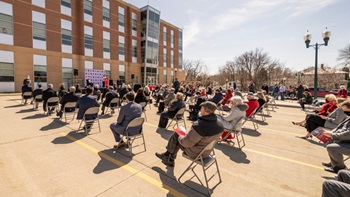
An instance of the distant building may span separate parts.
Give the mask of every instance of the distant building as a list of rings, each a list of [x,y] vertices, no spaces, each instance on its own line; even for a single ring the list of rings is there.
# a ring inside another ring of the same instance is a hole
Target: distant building
[[[0,0],[0,92],[6,92],[20,91],[24,79],[28,74],[35,84],[40,83],[46,88],[47,83],[52,83],[57,88],[59,83],[64,82],[67,86],[79,83],[85,87],[86,75],[95,76],[107,75],[115,83],[117,79],[127,83],[155,84],[160,83],[171,83],[176,76],[180,81],[185,79],[185,73],[182,69],[182,46],[183,39],[182,29],[160,19],[160,11],[150,6],[146,6],[140,9],[121,0],[31,0],[24,1]],[[102,84],[102,79],[98,79]]]

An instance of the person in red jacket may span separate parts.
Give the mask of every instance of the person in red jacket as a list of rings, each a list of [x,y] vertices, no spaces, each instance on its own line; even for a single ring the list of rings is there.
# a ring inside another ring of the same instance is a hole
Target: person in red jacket
[[[253,111],[259,107],[259,103],[252,92],[249,92],[247,96],[248,101],[244,102],[250,107],[246,110],[246,116],[249,116]]]
[[[339,91],[338,89],[337,98],[347,98],[348,94],[348,92],[344,85],[341,85]]]
[[[226,92],[225,96],[221,102],[222,105],[228,104],[230,99],[233,95],[232,93],[232,89],[230,88],[228,88]]]

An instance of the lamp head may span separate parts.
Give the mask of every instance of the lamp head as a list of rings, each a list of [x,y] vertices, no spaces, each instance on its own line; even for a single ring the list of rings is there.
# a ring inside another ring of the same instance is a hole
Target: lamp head
[[[306,48],[309,48],[309,45],[312,37],[311,33],[309,33],[308,29],[306,33],[304,36],[305,44],[306,44]]]
[[[328,30],[327,27],[326,28],[322,34],[323,39],[325,43],[325,46],[328,46],[328,42],[330,38],[331,34],[331,31]]]

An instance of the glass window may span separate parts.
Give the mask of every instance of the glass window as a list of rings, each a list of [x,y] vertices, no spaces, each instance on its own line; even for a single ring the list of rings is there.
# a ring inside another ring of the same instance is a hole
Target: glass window
[[[92,2],[88,0],[84,0],[84,13],[91,15],[92,15]]]
[[[84,47],[88,49],[93,49],[93,37],[90,35],[84,34]]]
[[[132,20],[132,30],[137,31],[137,20],[133,19]]]
[[[173,48],[174,42],[174,35],[171,35],[171,44]]]
[[[47,67],[44,65],[34,65],[34,82],[40,83],[41,82],[47,82]]]
[[[163,41],[166,42],[167,40],[167,32],[163,32]]]
[[[137,46],[132,46],[132,57],[137,57]]]
[[[182,69],[182,53],[179,53],[179,63],[178,68],[181,69]]]
[[[66,7],[71,8],[71,0],[61,0],[61,5]]]
[[[67,45],[72,46],[72,34],[71,30],[63,29],[61,29],[62,33],[62,43],[63,45]]]
[[[165,51],[163,54],[163,62],[166,63],[167,61],[167,53]]]
[[[174,55],[171,55],[171,63],[173,66],[174,62]]]
[[[107,8],[103,7],[103,20],[108,21],[110,21],[110,12],[109,8]]]
[[[73,85],[73,69],[68,67],[62,67],[62,77],[63,83],[67,85],[68,87],[72,85]]]
[[[167,76],[168,75],[164,74],[164,83],[167,83]]]
[[[111,79],[111,71],[109,70],[105,70],[105,74],[107,78],[108,76],[108,79]],[[108,85],[112,85],[114,84],[110,84]]]
[[[0,82],[14,82],[14,64],[12,63],[4,63],[0,62]]]
[[[103,42],[103,51],[106,52],[110,52],[110,40],[104,39]]]
[[[119,79],[125,81],[125,71],[119,71]]]
[[[119,55],[125,55],[125,44],[123,43],[119,43]]]
[[[119,13],[118,18],[119,24],[120,26],[124,26],[124,15]]]
[[[33,39],[44,41],[46,41],[46,26],[45,24],[33,21]]]
[[[0,33],[6,34],[13,35],[13,18],[12,16],[0,13]]]

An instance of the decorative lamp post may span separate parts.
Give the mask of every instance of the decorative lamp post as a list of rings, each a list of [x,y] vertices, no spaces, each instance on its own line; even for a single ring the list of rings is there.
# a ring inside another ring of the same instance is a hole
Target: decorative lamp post
[[[304,36],[305,44],[306,44],[306,48],[313,47],[315,50],[315,66],[314,83],[314,99],[317,99],[317,91],[318,73],[317,75],[318,67],[318,50],[320,46],[325,45],[323,46],[328,46],[328,42],[330,38],[331,34],[331,32],[326,28],[322,34],[322,35],[324,42],[323,44],[318,44],[317,41],[315,45],[310,45],[311,40],[312,36],[309,32],[308,30]]]

